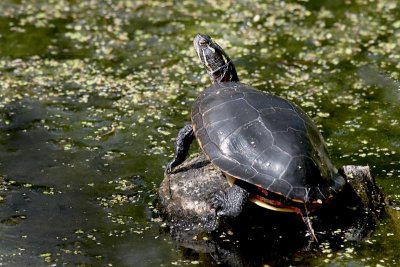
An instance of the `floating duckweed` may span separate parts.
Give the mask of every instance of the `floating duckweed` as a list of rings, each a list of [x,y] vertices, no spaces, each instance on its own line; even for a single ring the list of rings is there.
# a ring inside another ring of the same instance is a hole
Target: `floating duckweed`
[[[109,226],[103,234],[118,237],[133,233],[145,238],[147,222],[137,223],[138,218],[129,215],[132,207],[154,207],[148,185],[143,186],[129,178],[115,178],[124,175],[140,172],[146,181],[162,177],[161,166],[172,149],[173,139],[184,122],[189,120],[190,107],[196,97],[210,81],[200,66],[190,43],[195,32],[209,33],[228,51],[236,65],[242,81],[292,100],[318,121],[329,144],[332,159],[337,166],[353,162],[373,166],[379,183],[382,176],[391,183],[399,176],[398,164],[398,115],[400,66],[398,0],[344,2],[337,5],[314,4],[308,1],[289,2],[279,1],[239,1],[233,5],[228,1],[189,2],[185,1],[175,3],[151,1],[84,1],[50,0],[18,4],[19,1],[0,1],[2,27],[0,34],[0,110],[0,123],[5,132],[1,144],[42,131],[56,136],[45,142],[51,148],[45,156],[38,156],[43,178],[34,176],[36,182],[19,183],[20,175],[12,176],[1,191],[0,202],[6,206],[9,186],[29,191],[37,189],[36,181],[53,186],[40,190],[48,197],[77,188],[97,193],[89,201],[94,200],[99,209],[107,210],[107,217],[118,229]],[[76,244],[72,247],[41,254],[46,262],[62,265],[63,254],[83,254],[89,261],[82,264],[99,264],[97,252],[92,254],[82,250],[88,244]],[[359,248],[345,250],[337,256],[330,247],[322,247],[326,263],[347,265],[346,261],[335,263],[343,257],[360,258]],[[56,173],[71,169],[75,172],[92,169],[93,173],[79,173],[81,184],[75,185],[73,180],[58,182]],[[19,129],[20,105],[27,107],[38,105],[40,109],[25,110],[33,116]],[[82,239],[100,244],[101,234],[82,229]],[[172,260],[177,265],[199,264],[198,260]],[[25,144],[35,150],[40,141],[35,138]],[[398,265],[386,259],[377,265]],[[376,265],[377,260],[367,259],[366,265]],[[374,238],[367,241],[373,244],[382,242]],[[149,163],[160,165],[154,169]],[[64,247],[65,243],[53,247]]]

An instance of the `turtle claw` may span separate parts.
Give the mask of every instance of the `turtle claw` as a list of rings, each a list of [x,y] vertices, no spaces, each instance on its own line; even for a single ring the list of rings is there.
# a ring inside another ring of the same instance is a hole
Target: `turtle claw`
[[[248,198],[249,194],[246,190],[236,185],[234,185],[225,192],[220,190],[215,192],[211,194],[210,199],[210,203],[212,208],[214,208],[218,217],[224,216],[225,217],[234,218],[238,216],[241,212]]]
[[[224,212],[226,204],[225,206],[227,199],[226,193],[220,190],[211,194],[210,199],[210,204],[213,209],[215,209],[217,216],[221,216],[225,215],[225,212]]]
[[[173,163],[172,161],[168,163],[165,169],[164,174],[166,175],[171,173],[173,168]]]

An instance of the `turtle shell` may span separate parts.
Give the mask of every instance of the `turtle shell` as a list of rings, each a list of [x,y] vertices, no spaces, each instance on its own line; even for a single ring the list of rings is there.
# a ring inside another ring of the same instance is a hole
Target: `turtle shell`
[[[192,110],[192,122],[195,135],[204,153],[214,165],[221,169],[225,174],[257,186],[265,190],[282,195],[288,199],[299,202],[316,202],[320,203],[342,188],[346,182],[330,161],[324,140],[314,123],[299,107],[287,100],[270,94],[265,93],[247,85],[237,82],[215,83],[201,93],[194,104]]]

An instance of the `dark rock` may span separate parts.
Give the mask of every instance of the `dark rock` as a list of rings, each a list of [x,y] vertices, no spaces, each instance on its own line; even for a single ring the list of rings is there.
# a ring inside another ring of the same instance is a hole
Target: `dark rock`
[[[210,231],[215,230],[216,224],[216,219],[215,212],[207,201],[211,193],[215,192],[216,188],[224,190],[229,187],[225,177],[217,170],[202,156],[196,156],[187,160],[182,164],[172,173],[166,176],[161,184],[159,191],[163,215],[167,222],[180,229],[188,229],[202,231]]]
[[[306,228],[301,218],[297,214],[271,211],[260,207],[249,202],[239,217],[230,221],[218,221],[214,211],[208,202],[210,194],[218,190],[226,190],[229,186],[224,176],[202,155],[195,155],[187,160],[171,174],[165,176],[159,191],[162,215],[169,227],[169,232],[177,243],[184,251],[193,250],[199,253],[206,253],[217,261],[233,266],[229,259],[236,259],[235,262],[241,262],[238,266],[255,264],[254,261],[269,262],[273,265],[285,263],[275,261],[293,252],[303,251],[310,248]],[[329,240],[332,249],[340,249],[343,239],[352,240],[360,240],[368,236],[374,229],[377,222],[386,215],[386,203],[383,193],[377,185],[367,166],[344,166],[340,171],[347,178],[348,183],[329,205],[326,205],[313,214],[313,226],[320,241]]]
[[[162,211],[164,218],[175,227],[203,231],[212,231],[217,227],[215,213],[208,202],[209,196],[218,189],[223,190],[227,189],[229,186],[225,178],[220,171],[215,168],[210,162],[201,155],[195,155],[186,161],[172,173],[166,176],[161,184],[159,192],[161,201]],[[369,220],[374,221],[384,215],[385,199],[383,194],[380,189],[376,184],[374,178],[371,174],[368,166],[359,166],[349,165],[344,167],[340,170],[347,179],[351,188],[345,188],[341,194],[336,198],[335,206],[351,206],[351,210],[360,209],[369,215]]]
[[[343,207],[337,211],[338,216],[343,217],[347,215],[341,213],[344,207],[349,208],[349,201],[356,199],[353,205],[352,210],[359,209],[360,213],[356,216],[352,217],[351,226],[347,228],[346,238],[349,240],[360,240],[368,236],[375,228],[376,223],[387,215],[387,211],[386,209],[388,202],[380,188],[376,184],[375,178],[372,175],[368,166],[363,166],[347,165],[342,167],[339,171],[346,177],[349,184],[350,185],[347,191],[345,190],[343,195],[336,200],[343,203]]]

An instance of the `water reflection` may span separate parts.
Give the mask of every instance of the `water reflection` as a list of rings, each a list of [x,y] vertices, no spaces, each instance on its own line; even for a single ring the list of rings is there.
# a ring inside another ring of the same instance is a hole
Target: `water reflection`
[[[200,66],[196,63],[191,41],[196,32],[205,32],[215,37],[222,46],[230,49],[242,81],[258,88],[266,88],[301,105],[321,127],[336,166],[353,163],[372,166],[379,183],[391,197],[398,201],[400,189],[398,185],[399,173],[398,80],[396,55],[400,53],[397,45],[398,5],[396,1],[320,2],[238,1],[233,4],[229,2],[143,2],[121,1],[111,4],[107,1],[56,1],[50,4],[45,1],[32,1],[23,4],[13,0],[0,1],[0,217],[1,264],[18,266],[53,264],[122,265],[147,266],[177,264],[190,264],[168,235],[160,234],[155,203],[157,188],[163,176],[163,165],[167,164],[176,131],[187,121],[191,103],[208,82]],[[368,242],[361,245],[345,244],[344,250],[313,260],[315,264],[325,264],[325,260],[338,265],[366,259],[365,264],[376,265],[382,260],[389,264],[398,265],[399,236],[394,227],[383,226]],[[201,252],[190,260],[215,263]],[[354,249],[348,256],[346,249]],[[375,66],[364,69],[359,66]]]

